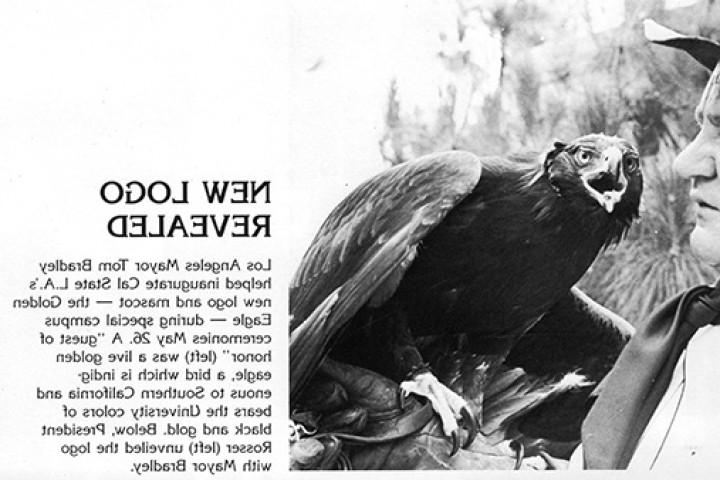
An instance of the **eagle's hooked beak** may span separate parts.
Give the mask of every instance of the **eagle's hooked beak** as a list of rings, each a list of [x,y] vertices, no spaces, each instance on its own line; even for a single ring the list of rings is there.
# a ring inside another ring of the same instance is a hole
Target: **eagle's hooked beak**
[[[608,213],[612,213],[617,203],[619,203],[627,187],[628,183],[623,170],[623,154],[620,148],[614,146],[610,146],[601,153],[599,161],[590,169],[581,174],[582,182],[588,192]]]

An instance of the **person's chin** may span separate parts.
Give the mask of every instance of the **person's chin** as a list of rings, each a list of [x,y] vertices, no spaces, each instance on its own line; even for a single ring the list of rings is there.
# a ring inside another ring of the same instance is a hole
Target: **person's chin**
[[[706,225],[698,224],[691,234],[690,239],[691,246],[696,255],[704,262],[720,270],[720,223],[713,225]]]

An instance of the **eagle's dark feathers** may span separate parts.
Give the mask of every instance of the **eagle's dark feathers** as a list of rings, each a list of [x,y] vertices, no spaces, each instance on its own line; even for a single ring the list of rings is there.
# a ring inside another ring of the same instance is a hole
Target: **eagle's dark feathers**
[[[384,329],[402,315],[414,336],[465,334],[477,352],[506,352],[556,303],[565,297],[603,247],[619,241],[637,216],[642,183],[636,150],[621,138],[590,134],[567,144],[557,143],[547,155],[518,157],[478,157],[470,153],[456,151],[430,155],[389,169],[362,183],[330,213],[310,245],[290,286],[291,325],[290,352],[291,401],[295,398],[331,349],[346,360],[358,361],[378,371],[388,367]]]

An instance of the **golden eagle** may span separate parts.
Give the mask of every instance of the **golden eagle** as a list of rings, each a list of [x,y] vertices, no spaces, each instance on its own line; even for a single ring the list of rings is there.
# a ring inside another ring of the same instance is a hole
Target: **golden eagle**
[[[379,372],[401,383],[403,391],[429,397],[441,419],[444,434],[453,438],[453,453],[459,446],[458,418],[470,424],[465,446],[476,436],[475,420],[464,399],[438,381],[422,355],[451,344],[473,354],[494,355],[540,374],[580,368],[595,382],[605,374],[629,335],[630,327],[588,305],[589,299],[573,288],[603,248],[620,241],[638,214],[642,185],[638,151],[621,138],[592,133],[568,143],[559,142],[544,156],[479,157],[467,152],[455,151],[429,155],[391,168],[362,183],[329,214],[303,258],[290,288],[290,364],[291,406],[296,401],[326,355]],[[578,336],[587,335],[581,322],[610,323],[611,334],[598,333],[598,344],[589,348]],[[420,344],[423,338],[435,339],[435,349]],[[565,355],[556,350],[537,356],[536,349],[565,349]]]

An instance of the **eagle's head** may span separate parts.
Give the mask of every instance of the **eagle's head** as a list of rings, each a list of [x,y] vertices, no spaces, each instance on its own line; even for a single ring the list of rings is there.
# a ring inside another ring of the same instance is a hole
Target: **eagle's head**
[[[628,226],[638,214],[643,182],[637,150],[629,143],[622,138],[600,134],[591,134],[576,139],[569,143],[555,142],[554,147],[546,156],[544,162],[544,170],[549,182],[558,194],[584,203],[589,206],[603,210],[610,216]]]

